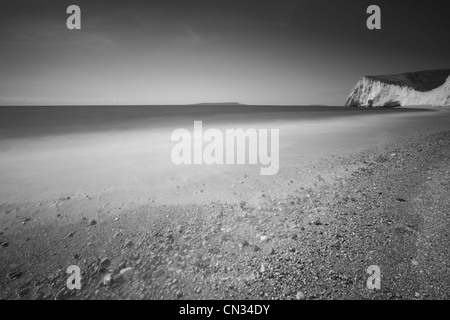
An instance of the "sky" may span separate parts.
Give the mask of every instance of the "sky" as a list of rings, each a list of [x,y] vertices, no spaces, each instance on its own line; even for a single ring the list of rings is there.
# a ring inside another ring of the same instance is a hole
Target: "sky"
[[[450,20],[444,1],[426,1],[419,5],[411,1],[321,0],[110,0],[0,0],[0,105],[67,104],[182,104],[210,102],[237,102],[245,104],[284,105],[309,105],[314,104],[343,105],[359,78],[365,75],[389,74],[413,71],[450,68]],[[370,30],[366,27],[367,7],[376,3],[381,9],[381,30]],[[81,30],[70,30],[66,27],[67,7],[74,4],[81,8]]]

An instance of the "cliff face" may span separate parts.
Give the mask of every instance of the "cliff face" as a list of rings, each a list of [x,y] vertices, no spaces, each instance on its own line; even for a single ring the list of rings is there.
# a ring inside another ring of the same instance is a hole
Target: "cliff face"
[[[438,106],[450,106],[450,69],[445,70],[437,70],[400,74],[396,75],[374,76],[367,76],[360,79],[353,91],[346,101],[346,106],[353,107],[385,107],[429,105]]]

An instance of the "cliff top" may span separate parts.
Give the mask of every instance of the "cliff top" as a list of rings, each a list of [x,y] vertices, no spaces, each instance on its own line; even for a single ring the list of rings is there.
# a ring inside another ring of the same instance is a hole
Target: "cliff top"
[[[371,79],[390,84],[402,86],[407,86],[412,88],[417,91],[423,92],[431,90],[440,86],[444,84],[446,80],[450,75],[450,69],[441,69],[439,70],[431,70],[398,74],[370,76],[366,76],[366,78]]]

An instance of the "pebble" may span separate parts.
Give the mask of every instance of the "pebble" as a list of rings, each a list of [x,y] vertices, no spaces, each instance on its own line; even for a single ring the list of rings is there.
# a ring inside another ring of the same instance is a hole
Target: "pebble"
[[[128,267],[128,268],[121,269],[119,273],[122,275],[126,275],[125,274],[130,272],[134,270],[133,269],[132,267]]]
[[[125,248],[130,248],[135,244],[130,240],[125,243]]]
[[[264,273],[266,269],[265,268],[264,264],[262,263],[260,268],[260,272],[263,273]]]
[[[306,298],[305,294],[303,292],[299,291],[300,292],[297,292],[296,296],[297,300],[305,300]]]
[[[287,288],[289,287],[284,287],[283,291],[283,295],[286,295],[287,296],[291,294],[291,289]]]
[[[111,264],[111,260],[108,258],[103,258],[100,262],[100,266],[104,268],[110,267],[108,266]]]
[[[109,273],[105,275],[102,282],[103,282],[103,285],[108,286],[110,286],[111,285],[113,281],[113,277],[112,274]]]

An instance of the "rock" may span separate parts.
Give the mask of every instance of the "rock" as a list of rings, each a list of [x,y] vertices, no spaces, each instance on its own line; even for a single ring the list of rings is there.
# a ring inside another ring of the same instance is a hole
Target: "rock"
[[[274,248],[271,248],[269,252],[269,255],[274,255],[275,253],[275,252]]]
[[[100,261],[100,265],[102,268],[106,268],[110,266],[111,262],[112,261],[108,258],[104,258]]]
[[[297,300],[305,300],[306,298],[305,294],[303,292],[299,291],[300,292],[297,292],[296,296]]]
[[[355,88],[346,101],[346,106],[353,107],[386,107],[420,105],[434,105],[445,106],[450,104],[449,94],[450,82],[450,69],[445,70],[436,70],[407,73],[384,76],[366,76],[360,79]]]
[[[266,271],[264,264],[262,263],[260,268],[260,272],[263,273]]]
[[[262,249],[258,246],[256,245],[255,244],[253,248],[255,252],[257,252],[261,250]]]
[[[260,237],[261,242],[265,242],[268,241],[268,237],[263,235],[263,236]]]
[[[90,225],[93,226],[97,224],[96,220],[93,219],[90,221]]]
[[[102,281],[103,285],[107,286],[111,286],[113,282],[113,277],[111,273],[109,273],[104,276]]]
[[[3,242],[1,245],[1,247],[5,247],[9,246],[9,243],[7,242]]]
[[[128,267],[128,268],[121,269],[119,273],[119,274],[124,275],[134,270],[133,269],[132,267]]]
[[[177,291],[176,293],[176,297],[179,299],[183,297],[183,295],[181,291]]]
[[[129,248],[133,247],[134,244],[133,241],[130,240],[126,242],[124,246],[125,248]]]
[[[397,201],[402,202],[406,202],[406,200],[402,198],[396,198]]]
[[[289,287],[284,287],[283,292],[282,290],[283,295],[287,296],[291,294],[291,289],[287,288]]]

